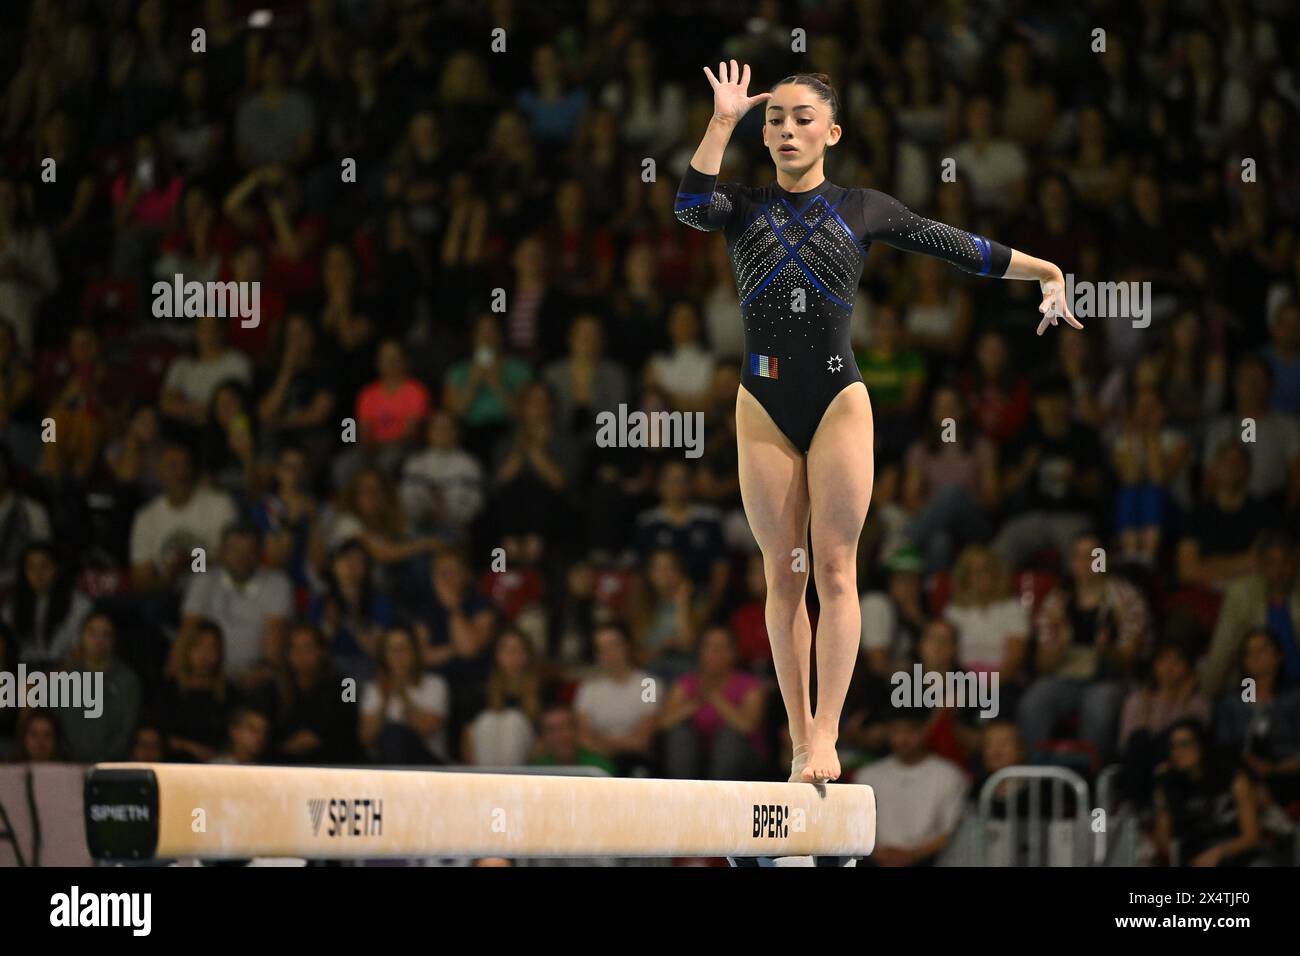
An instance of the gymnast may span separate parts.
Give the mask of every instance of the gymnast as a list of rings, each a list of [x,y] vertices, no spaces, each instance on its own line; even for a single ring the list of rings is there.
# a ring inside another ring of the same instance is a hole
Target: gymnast
[[[825,74],[798,74],[782,80],[768,92],[749,96],[750,69],[733,60],[705,73],[714,91],[714,113],[677,193],[674,212],[680,221],[699,230],[724,232],[740,297],[746,352],[736,404],[739,481],[747,517],[763,556],[768,588],[765,616],[793,748],[790,782],[832,782],[841,774],[836,749],[842,707],[857,656],[861,612],[856,586],[856,551],[870,501],[874,476],[872,408],[850,345],[850,317],[867,250],[875,239],[898,249],[935,256],[976,275],[1039,281],[1041,293],[1039,336],[1061,316],[1074,328],[1082,328],[1064,301],[1062,269],[989,239],[918,216],[890,196],[873,189],[848,189],[827,181],[823,169],[826,151],[841,139],[836,94]],[[716,183],[724,151],[741,117],[759,103],[766,103],[762,139],[775,165],[775,182],[762,188]],[[810,688],[811,629],[804,599],[807,577],[794,552],[807,554],[810,523],[820,612],[817,647],[817,707],[813,714]]]

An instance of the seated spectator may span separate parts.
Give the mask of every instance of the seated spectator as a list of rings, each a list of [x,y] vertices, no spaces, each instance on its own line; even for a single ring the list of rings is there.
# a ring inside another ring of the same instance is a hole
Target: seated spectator
[[[955,551],[969,542],[985,540],[990,530],[984,512],[996,510],[998,502],[998,473],[995,447],[968,420],[957,388],[941,385],[933,394],[928,434],[912,443],[906,454],[903,492],[905,504],[912,516],[903,534],[926,555],[930,571],[950,568]]]
[[[664,767],[668,777],[681,779],[744,780],[759,779],[768,752],[763,733],[766,693],[762,680],[737,668],[735,639],[725,627],[710,627],[701,637],[698,669],[681,677],[673,685],[658,718],[658,728],[664,736]]]
[[[92,602],[76,585],[71,574],[63,567],[52,545],[44,542],[35,542],[26,548],[19,561],[21,572],[12,598],[4,607],[3,617],[17,640],[17,658],[31,667],[47,667],[60,663],[75,650],[85,621],[92,610]]]
[[[504,353],[501,332],[496,316],[486,312],[479,315],[473,325],[472,351],[470,357],[453,364],[445,375],[443,406],[455,416],[463,427],[467,448],[483,459],[504,435],[508,434],[522,388],[532,377],[532,369],[526,361]]]
[[[309,97],[289,85],[289,70],[282,53],[273,48],[263,56],[257,71],[258,89],[243,98],[235,114],[233,140],[240,165],[248,169],[275,163],[296,164],[308,159],[313,148],[316,123],[315,110]]]
[[[578,454],[572,439],[557,424],[553,397],[543,382],[531,382],[521,389],[518,410],[518,422],[513,434],[499,443],[494,460],[492,513],[495,517],[497,532],[508,552],[520,553],[526,562],[536,563],[548,542],[553,548],[568,540],[573,523],[569,498],[572,493]]]
[[[22,555],[32,543],[50,540],[50,526],[47,513],[39,503],[21,494],[13,487],[13,464],[8,448],[0,444],[0,594],[6,593],[14,584]]]
[[[34,219],[31,204],[22,199],[15,178],[0,175],[0,265],[0,312],[13,324],[21,356],[32,358],[36,350],[36,330],[39,311],[44,300],[59,289],[59,272],[54,249],[47,230]]]
[[[1068,381],[1058,373],[1045,375],[1034,390],[1034,420],[1005,450],[1005,461],[1009,468],[1002,487],[1011,517],[1002,527],[991,545],[1012,570],[1021,570],[1038,551],[1055,546],[1064,564],[1072,540],[1093,523],[1092,514],[1101,502],[1103,455],[1096,431],[1072,419]]]
[[[173,759],[189,762],[208,762],[214,758],[227,737],[227,717],[234,705],[234,690],[225,677],[224,642],[220,627],[211,621],[200,621],[196,627],[182,631],[176,642],[176,670],[163,685],[157,706],[158,720],[166,736],[166,746]]]
[[[426,428],[427,448],[409,456],[403,465],[400,493],[404,508],[414,527],[457,543],[464,543],[472,523],[484,509],[484,470],[479,460],[460,446],[457,423],[452,415],[440,410],[429,416]]]
[[[225,529],[238,518],[234,503],[227,494],[196,485],[191,454],[183,444],[169,444],[164,448],[160,462],[161,494],[137,511],[131,527],[130,552],[132,585],[137,592],[170,591],[182,586],[190,577],[194,548],[203,548],[209,556],[217,552]]]
[[[111,192],[115,226],[114,245],[114,275],[135,280],[145,275],[147,267],[179,204],[185,181],[176,171],[167,145],[151,133],[145,133],[135,138],[133,161],[112,181]]]
[[[651,355],[645,371],[646,385],[662,388],[668,395],[671,409],[683,411],[702,410],[706,404],[716,360],[702,341],[698,311],[694,304],[683,300],[675,304],[669,311],[668,324],[670,350]]]
[[[981,545],[969,545],[960,555],[953,571],[951,600],[944,612],[945,618],[953,623],[958,633],[958,661],[964,670],[999,672],[1002,686],[1020,679],[1027,652],[1030,626],[1024,606],[1011,589],[1010,575],[1001,559],[988,548]]]
[[[318,628],[309,624],[298,624],[290,629],[286,643],[285,665],[280,678],[274,750],[278,759],[288,763],[323,764],[345,764],[361,759],[355,704],[344,700],[342,679],[329,660],[324,636]]]
[[[737,654],[741,665],[752,671],[771,674],[773,670],[771,645],[766,626],[766,607],[767,583],[763,555],[756,551],[747,558],[744,581],[746,590],[745,600],[735,607],[728,620],[728,628],[736,636]],[[864,640],[867,633],[864,626]]]
[[[1168,730],[1179,721],[1195,719],[1208,726],[1211,714],[1210,702],[1196,690],[1194,658],[1182,642],[1164,643],[1156,652],[1149,683],[1130,692],[1125,700],[1121,716],[1118,749],[1122,764],[1122,788],[1126,796],[1145,807],[1150,804],[1155,769],[1168,752]]]
[[[442,545],[436,538],[411,534],[400,499],[387,476],[377,468],[364,467],[353,474],[336,504],[325,509],[317,526],[312,548],[314,566],[323,571],[326,556],[342,543],[355,538],[361,541],[376,567],[379,580],[395,592],[399,584],[412,585],[423,577],[423,557]]]
[[[980,730],[989,724],[990,717],[982,715],[984,704],[967,696],[963,706],[952,700],[951,705],[930,708],[925,730],[925,744],[930,753],[947,759],[963,769],[970,766],[981,745]],[[936,673],[944,677],[959,671],[957,660],[959,641],[956,627],[947,619],[937,618],[929,621],[923,629],[915,647],[914,656],[906,666],[906,673],[913,674],[912,662],[919,663],[924,674]],[[1019,688],[1014,684],[1003,686],[1000,682],[992,701],[1000,717],[1006,719],[1015,712]],[[891,693],[890,710],[898,710]],[[897,685],[891,682],[889,690],[897,690]]]
[[[59,390],[44,416],[54,422],[55,441],[45,442],[39,470],[56,487],[64,483],[83,483],[90,477],[98,462],[105,440],[108,420],[114,411],[113,404],[117,400],[100,347],[98,334],[90,326],[78,325],[68,335],[68,373],[59,384]]]
[[[270,680],[284,650],[284,637],[293,606],[289,582],[282,572],[261,566],[262,535],[254,525],[238,523],[223,532],[219,565],[192,577],[182,603],[181,634],[194,630],[202,620],[211,620],[220,628],[225,640],[224,663],[230,675],[247,688]],[[174,654],[168,666],[175,667]]]
[[[995,330],[982,332],[975,344],[974,369],[962,377],[962,390],[973,419],[985,436],[1001,449],[1021,430],[1029,416],[1031,395],[1027,378],[1013,366],[1010,350],[1004,336]]]
[[[876,436],[877,458],[883,462],[893,462],[900,458],[917,429],[926,377],[925,359],[920,353],[903,345],[900,320],[893,307],[883,303],[872,309],[870,341],[866,348],[855,349],[855,357],[863,382],[871,396]]]
[[[250,407],[249,397],[243,386],[235,382],[224,382],[215,389],[201,440],[201,468],[215,487],[235,495],[256,489],[259,483],[256,452],[258,441]]]
[[[658,548],[650,554],[644,577],[633,596],[632,623],[633,639],[638,649],[638,663],[656,675],[670,682],[690,670],[694,664],[695,646],[701,624],[707,619],[703,599],[698,597],[692,581],[685,575],[676,552],[667,548]]]
[[[506,628],[497,637],[493,653],[493,667],[482,696],[483,706],[464,729],[461,753],[463,762],[483,766],[517,766],[526,764],[534,745],[536,722],[540,719],[544,701],[542,681],[532,644],[521,632],[513,628]]]
[[[1036,679],[1029,685],[1021,702],[1019,716],[1021,729],[1028,746],[1035,747],[1051,737],[1055,723],[1077,712],[1080,718],[1079,735],[1106,761],[1113,750],[1123,698],[1123,681],[1128,678],[1149,637],[1149,614],[1139,591],[1121,577],[1096,569],[1094,552],[1102,546],[1099,538],[1085,533],[1074,540],[1069,552],[1069,571],[1065,579],[1044,598],[1036,619]]]
[[[141,498],[151,498],[161,491],[161,459],[164,446],[161,430],[161,421],[157,407],[150,404],[141,404],[132,412],[125,430],[118,437],[110,439],[104,451],[105,461],[115,483]]]
[[[79,643],[69,667],[74,670],[102,676],[102,691],[97,703],[99,712],[85,707],[64,707],[57,711],[69,759],[77,762],[90,763],[128,759],[133,729],[136,724],[141,698],[140,683],[134,671],[115,656],[115,630],[111,619],[103,613],[94,613],[87,618],[81,629]]]
[[[1211,466],[1208,494],[1196,506],[1186,523],[1186,531],[1176,550],[1179,584],[1222,590],[1240,576],[1251,573],[1256,565],[1252,544],[1270,523],[1270,510],[1249,493],[1250,456],[1242,444],[1233,438],[1226,438],[1220,444]]]
[[[1262,351],[1272,370],[1273,390],[1269,400],[1273,410],[1300,417],[1300,305],[1291,301],[1283,305],[1270,314],[1268,325],[1270,344]]]
[[[1254,685],[1227,691],[1220,700],[1215,722],[1217,743],[1228,752],[1240,756],[1244,770],[1255,784],[1262,823],[1266,828],[1290,832],[1293,826],[1282,811],[1300,800],[1300,689],[1283,681],[1284,652],[1277,635],[1268,628],[1255,628],[1248,633],[1242,648],[1242,674]]]
[[[1260,859],[1263,855],[1255,794],[1246,772],[1230,770],[1211,752],[1205,728],[1196,719],[1188,719],[1174,725],[1170,732],[1169,763],[1156,777],[1154,842],[1158,854],[1172,865],[1206,867],[1247,865]]]
[[[395,626],[386,632],[380,644],[377,677],[365,685],[361,701],[360,739],[377,763],[396,765],[442,764],[448,762],[446,725],[450,705],[448,684],[440,675],[422,671],[415,635],[407,627]]]
[[[578,741],[580,747],[591,750],[617,765],[620,774],[626,774],[636,768],[651,765],[658,706],[655,695],[646,696],[646,690],[655,684],[655,679],[636,666],[633,649],[626,631],[621,625],[610,623],[600,627],[594,636],[597,668],[594,674],[581,682],[575,694],[573,708],[578,720]]]
[[[601,769],[611,776],[618,773],[616,764],[595,750],[579,745],[578,720],[573,710],[561,704],[554,704],[543,712],[540,724],[540,734],[533,758],[528,762],[534,766],[589,766]]]
[[[10,758],[10,763],[52,763],[66,760],[57,720],[52,712],[38,709],[28,709],[23,712],[18,724],[15,748]]]
[[[1226,364],[1222,342],[1215,343],[1207,333],[1205,320],[1197,310],[1187,308],[1173,320],[1163,351],[1162,375],[1159,384],[1169,415],[1169,422],[1190,436],[1197,436],[1208,418],[1220,413],[1226,388]]]
[[[252,506],[251,521],[264,536],[266,565],[284,572],[295,589],[306,588],[310,582],[309,548],[319,507],[311,486],[309,460],[299,448],[285,445],[277,455],[272,487]]]
[[[971,294],[954,278],[954,273],[939,259],[929,256],[908,256],[903,264],[907,284],[906,303],[903,316],[903,337],[908,346],[921,351],[937,362],[946,363],[965,355],[972,322]]]
[[[920,637],[927,624],[928,617],[924,604],[923,584],[926,562],[921,552],[912,546],[897,549],[885,564],[888,580],[887,591],[865,591],[860,602],[861,624],[861,645],[872,673],[887,678],[898,668],[909,666],[915,655]]]
[[[1300,422],[1295,415],[1271,407],[1270,402],[1274,385],[1272,367],[1266,358],[1256,354],[1247,354],[1238,359],[1234,368],[1233,385],[1235,400],[1231,411],[1215,418],[1205,427],[1202,460],[1207,481],[1210,471],[1208,466],[1224,439],[1243,439],[1243,422],[1248,419],[1253,423],[1251,440],[1242,442],[1250,456],[1249,493],[1274,510],[1283,505],[1294,506],[1300,498]]]
[[[604,334],[599,317],[589,313],[576,316],[568,332],[569,352],[567,357],[550,363],[543,371],[542,378],[551,388],[558,406],[557,416],[562,427],[585,439],[595,428],[596,415],[600,412],[616,410],[619,404],[627,401],[629,386],[626,374],[619,364],[604,357],[602,353]]]
[[[1137,389],[1127,420],[1115,439],[1112,451],[1112,462],[1119,480],[1116,525],[1121,551],[1120,560],[1133,560],[1152,568],[1160,551],[1164,529],[1168,524],[1172,487],[1188,458],[1188,444],[1177,430],[1165,425],[1165,409],[1159,392],[1151,388]]]
[[[37,404],[36,379],[30,362],[21,352],[13,321],[0,310],[0,448],[10,449],[23,470],[33,470],[44,448],[39,436],[39,427],[42,416]]]
[[[263,438],[277,448],[287,444],[301,444],[318,464],[334,447],[334,423],[329,417],[337,404],[320,335],[314,324],[302,313],[294,313],[285,320],[277,331],[278,345],[273,363],[274,377],[261,391],[257,412]]]
[[[878,820],[875,850],[866,862],[885,867],[931,865],[946,846],[962,817],[968,784],[960,769],[949,760],[929,753],[925,744],[926,717],[922,711],[902,710],[895,713],[889,725],[890,756],[862,768],[853,777],[853,783],[871,786],[875,792]]]
[[[167,749],[166,738],[161,728],[156,723],[142,723],[136,727],[132,736],[128,758],[132,762],[141,762],[150,763],[165,762],[171,759]]]
[[[356,412],[359,439],[362,451],[376,456],[382,467],[392,465],[419,435],[430,408],[430,396],[422,383],[410,375],[402,344],[394,339],[388,339],[380,343],[377,357],[378,379],[362,389],[357,399]]]
[[[455,548],[438,552],[432,561],[426,594],[420,601],[416,630],[420,640],[422,666],[443,670],[450,680],[454,671],[457,677],[475,676],[486,679],[490,666],[488,652],[496,613],[489,599],[478,592],[471,576],[465,555]]]
[[[263,712],[248,706],[237,706],[231,714],[229,721],[227,742],[221,753],[210,762],[216,764],[235,764],[250,765],[260,763],[266,754],[270,736],[270,721]]]
[[[207,424],[211,413],[214,395],[221,383],[235,381],[246,387],[252,384],[252,364],[247,355],[229,347],[226,341],[226,323],[234,320],[211,316],[203,316],[195,320],[195,353],[193,357],[178,357],[169,365],[162,384],[160,409],[165,420],[183,435],[198,436]]]
[[[1255,567],[1252,573],[1238,577],[1227,587],[1208,651],[1200,663],[1201,690],[1214,697],[1237,685],[1237,667],[1246,637],[1254,628],[1269,627],[1278,638],[1283,651],[1283,672],[1285,680],[1292,685],[1300,684],[1300,573],[1300,550],[1293,535],[1284,529],[1270,528],[1260,535],[1254,544]]]
[[[380,636],[393,622],[393,610],[390,598],[374,583],[369,554],[359,539],[350,539],[337,547],[331,556],[325,578],[326,589],[313,595],[307,613],[308,620],[319,627],[328,644],[330,654],[346,676],[364,678],[372,677]]]
[[[729,557],[725,543],[719,510],[715,506],[692,501],[691,468],[684,461],[668,459],[659,469],[658,482],[660,505],[636,516],[635,546],[643,561],[648,562],[653,552],[663,549],[672,550],[704,603],[704,614],[711,617],[725,598],[730,577]]]

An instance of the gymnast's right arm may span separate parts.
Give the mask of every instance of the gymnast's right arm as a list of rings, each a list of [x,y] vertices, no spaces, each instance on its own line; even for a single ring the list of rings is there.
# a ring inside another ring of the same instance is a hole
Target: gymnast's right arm
[[[726,63],[720,63],[718,79],[707,66],[704,71],[714,91],[714,111],[705,134],[682,180],[675,202],[675,214],[681,222],[704,231],[724,230],[733,207],[726,194],[715,189],[723,155],[738,122],[752,106],[770,99],[771,93],[762,93],[752,97],[746,95],[751,73],[747,64],[741,71],[732,59],[729,71]]]

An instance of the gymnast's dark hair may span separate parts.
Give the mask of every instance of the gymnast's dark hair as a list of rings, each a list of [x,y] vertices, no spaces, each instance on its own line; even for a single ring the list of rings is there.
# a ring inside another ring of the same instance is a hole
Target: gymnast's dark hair
[[[830,121],[833,125],[837,120],[839,109],[839,100],[829,76],[823,73],[801,73],[788,76],[774,85],[773,90],[778,86],[788,84],[797,83],[809,86],[821,100],[829,105],[831,116]]]

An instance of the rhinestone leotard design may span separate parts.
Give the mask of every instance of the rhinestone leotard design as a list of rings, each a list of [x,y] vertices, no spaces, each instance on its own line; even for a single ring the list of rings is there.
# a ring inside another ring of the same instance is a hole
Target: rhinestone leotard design
[[[843,388],[861,379],[850,344],[850,319],[866,253],[874,240],[908,251],[935,256],[971,273],[1001,278],[1010,262],[1011,250],[1000,243],[914,214],[897,200],[874,189],[846,189],[827,181],[812,190],[792,194],[775,183],[757,188],[717,183],[716,178],[689,167],[676,197],[675,214],[681,222],[703,231],[724,231],[741,302],[746,353],[741,380],[797,449],[806,454],[826,408]]]

